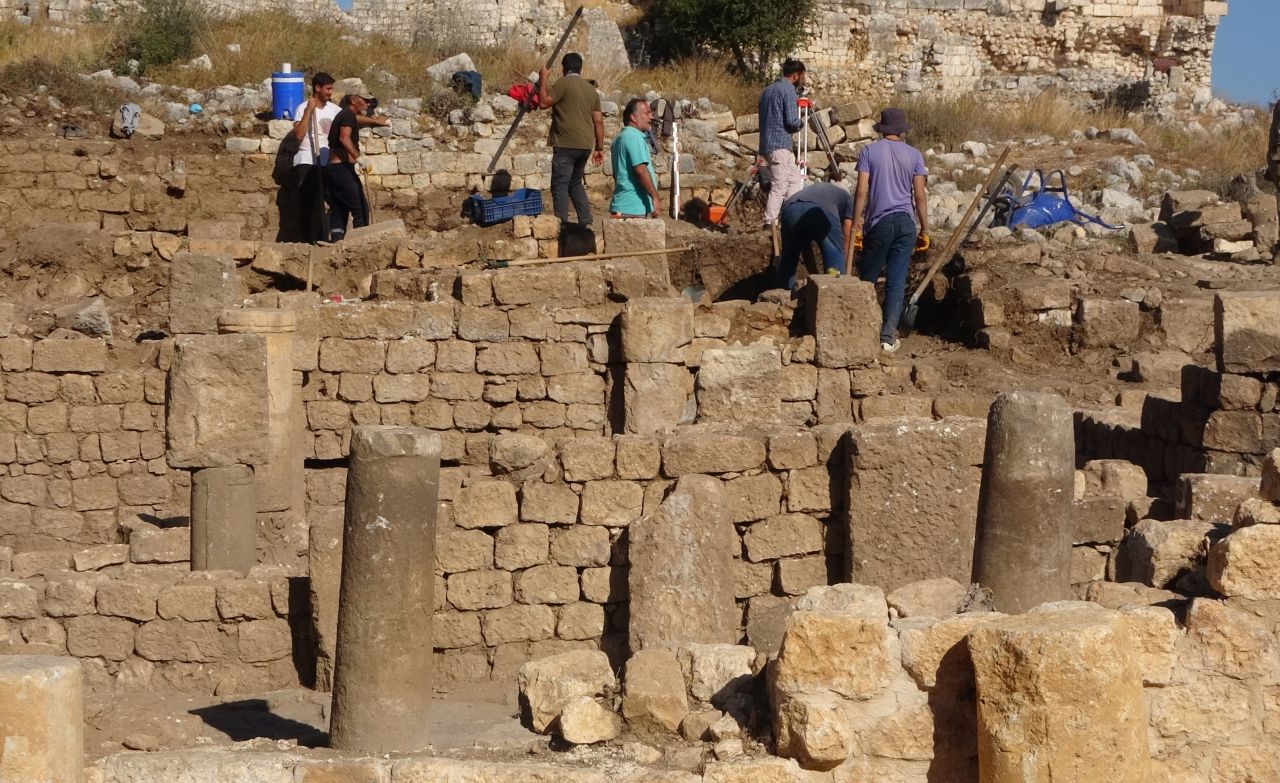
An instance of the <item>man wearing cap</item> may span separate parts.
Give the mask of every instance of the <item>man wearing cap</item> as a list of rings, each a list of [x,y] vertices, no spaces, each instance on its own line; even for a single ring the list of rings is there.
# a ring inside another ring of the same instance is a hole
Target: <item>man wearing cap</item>
[[[901,109],[886,107],[874,129],[884,137],[863,149],[858,162],[853,227],[855,245],[861,239],[863,247],[858,263],[859,276],[863,281],[875,282],[883,271],[886,277],[880,337],[882,350],[890,354],[898,349],[897,325],[902,312],[908,268],[913,250],[925,250],[929,247],[926,179],[928,172],[920,152],[903,141],[902,136],[911,129]]]
[[[583,57],[575,51],[562,57],[563,76],[549,87],[549,69],[542,67],[539,74],[539,107],[553,110],[548,143],[553,149],[550,185],[554,212],[562,224],[568,222],[568,207],[571,199],[579,226],[588,226],[593,222],[584,180],[586,164],[589,158],[595,166],[603,164],[604,129],[600,98],[596,88],[581,76]]]
[[[350,94],[343,97],[339,103],[340,109],[331,126],[328,140],[331,153],[328,165],[324,166],[324,181],[326,200],[329,205],[329,241],[334,242],[344,238],[349,217],[353,228],[369,225],[369,209],[356,167],[360,166],[359,129],[362,124],[386,125],[386,118],[367,118],[364,123],[358,118],[365,117],[374,99],[371,95]],[[382,122],[369,122],[378,119]]]
[[[804,184],[804,176],[797,163],[792,147],[792,135],[802,129],[797,103],[799,92],[804,88],[806,69],[802,61],[788,58],[782,65],[780,78],[764,89],[758,101],[759,133],[759,157],[766,161],[770,187],[763,217],[764,224],[769,227],[777,220],[784,201],[799,192]]]
[[[323,223],[320,193],[321,167],[327,163],[329,155],[329,132],[333,121],[340,111],[339,106],[331,101],[335,80],[331,75],[320,71],[312,77],[312,96],[296,108],[293,116],[298,118],[293,127],[293,133],[299,144],[292,161],[298,201],[298,225],[302,241],[312,243],[328,238]]]

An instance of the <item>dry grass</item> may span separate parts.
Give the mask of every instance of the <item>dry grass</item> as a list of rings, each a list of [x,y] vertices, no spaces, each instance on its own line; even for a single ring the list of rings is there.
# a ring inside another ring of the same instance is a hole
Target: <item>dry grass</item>
[[[43,24],[21,25],[11,19],[0,20],[0,67],[36,59],[64,63],[69,67],[83,70],[100,67],[115,37],[116,29],[113,24],[103,23],[82,25],[72,34],[61,28]]]
[[[736,113],[755,113],[760,92],[764,85],[746,81],[733,71],[729,59],[702,55],[682,59],[649,69],[637,69],[620,75],[611,83],[602,83],[602,87],[617,89],[636,96],[643,95],[647,89],[653,89],[669,97],[693,99],[705,96],[718,103],[726,105]]]

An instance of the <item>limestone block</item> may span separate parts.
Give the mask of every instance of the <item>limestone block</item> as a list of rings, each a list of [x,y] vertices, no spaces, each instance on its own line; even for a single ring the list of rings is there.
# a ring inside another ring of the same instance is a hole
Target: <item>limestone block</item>
[[[571,524],[578,520],[579,496],[569,487],[562,484],[548,484],[536,481],[530,481],[525,484],[521,492],[520,518],[527,522],[536,522],[566,524]]]
[[[936,421],[920,419],[880,419],[854,428],[848,437],[850,455],[847,461],[849,494],[847,507],[851,560],[850,581],[893,589],[918,580],[947,577],[967,585],[970,579],[985,436],[985,421],[956,417]]]
[[[1280,302],[1274,294],[1267,292],[1224,292],[1217,295],[1214,303],[1216,348],[1219,372],[1252,373],[1272,372],[1280,370]]]
[[[1263,465],[1261,482],[1259,491],[1262,498],[1272,503],[1280,503],[1280,448],[1272,450],[1264,460]]]
[[[604,222],[604,251],[610,253],[662,249],[666,247],[666,225],[661,219],[631,219],[608,220]],[[664,255],[653,255],[637,258],[645,269],[646,293],[650,296],[668,296],[670,292],[670,277],[668,257]]]
[[[1165,521],[1148,519],[1138,522],[1126,535],[1123,545],[1130,571],[1128,576],[1158,589],[1170,587],[1181,577],[1202,567],[1209,548],[1209,534],[1216,528],[1213,522],[1186,520]]]
[[[0,757],[0,780],[36,783],[74,783],[83,779],[84,762],[84,679],[80,663],[64,657],[9,655],[0,657],[0,737],[4,737]]]
[[[857,737],[847,715],[844,700],[831,694],[800,694],[789,695],[777,707],[775,713],[775,726],[778,754],[798,761],[805,769],[824,770],[837,766],[857,751]]]
[[[616,738],[621,731],[621,718],[594,698],[582,696],[566,704],[559,719],[559,733],[564,740],[572,744],[590,744],[607,741]]]
[[[1260,524],[1280,525],[1280,506],[1259,498],[1250,498],[1241,502],[1237,509],[1231,525],[1236,528]]]
[[[647,435],[669,432],[679,424],[692,420],[690,406],[693,389],[693,377],[683,365],[664,363],[627,363],[623,370],[623,387],[624,429],[628,434]]]
[[[774,516],[751,525],[744,535],[747,559],[754,563],[797,555],[821,552],[824,543],[825,528],[819,520],[807,514],[789,513]]]
[[[885,688],[898,663],[897,635],[888,627],[887,612],[875,614],[851,608],[843,610],[798,610],[789,617],[776,665],[773,685],[778,703],[791,694],[828,691],[848,699],[865,700],[873,697]]]
[[[635,482],[618,480],[588,481],[583,487],[581,499],[581,509],[580,522],[587,525],[601,525],[609,527],[625,527],[640,517],[643,509],[644,489],[642,485]]]
[[[1228,522],[1234,518],[1235,510],[1244,499],[1259,496],[1259,479],[1205,473],[1207,474],[1182,474],[1175,485],[1174,512],[1178,518],[1210,522]]]
[[[639,362],[682,363],[684,358],[683,348],[692,341],[694,334],[693,316],[694,310],[693,303],[684,298],[666,298],[647,297],[628,300],[623,307],[621,319],[622,352],[624,362]]]
[[[484,640],[487,645],[494,646],[515,642],[537,641],[554,637],[556,621],[555,612],[551,607],[543,605],[524,605],[514,604],[484,613],[482,625]]]
[[[1004,618],[1004,614],[993,612],[970,612],[942,618],[923,616],[903,620],[896,624],[901,646],[903,666],[920,688],[931,691],[940,685],[972,685],[972,663],[970,659],[967,638],[973,628]]]
[[[270,452],[268,429],[268,399],[265,338],[258,334],[229,334],[186,337],[177,339],[169,379],[169,399],[167,407],[167,456],[170,466],[194,468],[266,463]]]
[[[565,480],[575,482],[610,478],[613,473],[613,467],[615,459],[615,445],[611,438],[603,436],[575,438],[564,442],[559,451],[561,461],[565,474]]]
[[[1070,603],[1061,609],[1049,604],[1034,612],[981,625],[968,635],[978,690],[979,756],[980,779],[994,783],[1047,781],[1096,781],[1098,769],[1106,768],[1108,781],[1151,781],[1147,720],[1140,675],[1128,646],[1127,624],[1119,612]]]
[[[680,665],[673,653],[666,649],[639,650],[626,664],[622,710],[627,722],[633,726],[656,731],[675,732],[689,711],[685,682]]]
[[[454,521],[457,526],[465,528],[500,527],[516,523],[518,519],[518,512],[515,487],[510,482],[494,479],[478,481],[459,490],[453,501]]]
[[[611,542],[609,532],[605,527],[580,526],[556,529],[551,541],[550,552],[552,560],[561,565],[581,567],[603,566],[608,564],[611,553]]]
[[[1230,603],[1211,599],[1198,598],[1193,600],[1186,614],[1187,644],[1179,647],[1179,663],[1188,669],[1227,677],[1238,680],[1269,676],[1274,672],[1278,645],[1270,622]]]
[[[483,530],[452,529],[442,527],[437,533],[436,560],[436,569],[445,573],[455,573],[491,567],[495,560],[495,540]],[[520,526],[501,528],[498,539],[500,543],[503,534]],[[544,530],[544,555],[545,553],[545,528]]]
[[[601,697],[612,694],[617,686],[608,658],[603,652],[591,650],[577,650],[547,657],[524,664],[519,671],[518,684],[522,710],[522,722],[533,731],[546,734],[567,704],[579,697]]]
[[[556,626],[556,637],[563,640],[594,640],[598,643],[605,631],[605,617],[604,608],[597,603],[579,602],[562,606],[559,611]]]
[[[48,339],[35,342],[33,352],[33,369],[42,372],[63,372],[92,373],[101,372],[106,369],[107,355],[107,345],[105,340],[99,339],[83,338],[79,339]]]
[[[236,262],[228,256],[206,255],[180,252],[174,255],[170,268],[169,293],[169,310],[170,330],[171,334],[212,334],[218,331],[218,318],[223,310],[235,306],[239,297],[239,284],[236,274]]]
[[[515,596],[519,602],[527,604],[565,604],[577,601],[580,596],[579,579],[575,568],[546,564],[526,569],[515,576]]]
[[[1178,253],[1179,249],[1177,238],[1167,225],[1163,223],[1154,223],[1150,224],[1138,224],[1130,226],[1129,241],[1129,246],[1132,251],[1139,254]]]
[[[1139,304],[1123,299],[1114,299],[1102,297],[1082,297],[1076,311],[1076,321],[1080,324],[1083,343],[1087,346],[1126,346],[1138,338],[1142,322]]]
[[[447,594],[449,603],[456,609],[471,610],[498,608],[511,604],[513,597],[513,587],[511,572],[488,569],[482,569],[449,575],[447,582]]]
[[[765,457],[765,445],[762,438],[692,429],[686,429],[666,440],[663,447],[663,466],[665,475],[673,477],[699,473],[721,473],[752,470],[763,464]]]
[[[697,703],[710,704],[722,710],[737,706],[743,696],[750,693],[754,685],[753,666],[757,653],[752,647],[731,644],[686,644],[679,647],[677,655],[689,695]]]
[[[935,579],[923,580],[906,585],[895,590],[888,594],[887,599],[888,605],[897,611],[898,615],[905,618],[922,617],[946,618],[956,613],[968,592],[967,586],[949,578],[944,577]]]
[[[647,480],[657,477],[661,464],[661,446],[657,439],[626,435],[616,438],[616,464],[618,477],[631,480]]]
[[[1255,599],[1280,598],[1280,526],[1267,524],[1247,527],[1235,531],[1210,548],[1207,565],[1207,575],[1210,585],[1225,596]]]
[[[221,632],[217,624],[208,622],[190,623],[174,620],[158,620],[145,623],[137,629],[136,644],[137,654],[146,660],[155,661],[177,661],[193,663],[211,663],[227,659],[234,642]]]
[[[844,368],[867,365],[874,361],[878,355],[882,312],[876,298],[874,285],[860,281],[855,275],[837,276],[820,275],[809,278],[802,295],[805,315],[806,331],[814,335],[816,344],[816,362],[822,368]]]
[[[1160,606],[1138,606],[1121,609],[1121,613],[1130,628],[1128,638],[1135,656],[1137,668],[1146,686],[1165,685],[1169,683],[1177,658],[1177,646],[1183,634],[1172,611]]]
[[[50,578],[45,588],[42,608],[45,615],[51,617],[70,617],[94,614],[96,607],[96,593],[98,586],[105,581],[105,576],[98,574],[68,574]]]
[[[698,421],[703,422],[726,422],[750,424],[777,424],[780,412],[781,351],[775,346],[765,342],[748,345],[705,350],[697,375]]]
[[[795,760],[765,757],[758,758],[710,762],[706,764],[703,779],[704,783],[805,783],[816,782],[820,778],[800,768]]]
[[[728,513],[728,502],[721,482],[709,476],[685,475],[655,512],[632,523],[629,532],[629,634],[631,651],[693,643],[733,642],[737,640],[739,618],[734,596],[733,557],[737,542]]]

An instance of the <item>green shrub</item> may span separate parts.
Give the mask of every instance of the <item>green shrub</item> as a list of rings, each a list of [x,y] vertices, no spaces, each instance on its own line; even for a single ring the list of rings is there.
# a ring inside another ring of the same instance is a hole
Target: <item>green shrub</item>
[[[762,81],[769,77],[771,68],[805,41],[806,29],[816,18],[817,0],[658,0],[659,17],[668,24],[667,47],[677,55],[699,54],[703,48],[708,48],[731,56],[742,76]]]
[[[117,70],[128,72],[127,63],[132,60],[137,61],[137,73],[145,73],[150,69],[190,58],[196,54],[200,37],[207,25],[205,14],[197,0],[141,0],[139,6],[125,19],[116,47]]]

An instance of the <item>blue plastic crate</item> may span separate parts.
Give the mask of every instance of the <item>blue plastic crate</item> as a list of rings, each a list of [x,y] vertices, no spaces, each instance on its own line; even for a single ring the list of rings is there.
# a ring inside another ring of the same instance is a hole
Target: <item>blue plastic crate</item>
[[[541,190],[522,188],[514,191],[511,195],[491,198],[486,198],[479,194],[473,194],[469,198],[471,217],[474,222],[484,225],[490,225],[508,220],[519,215],[537,216],[543,212],[543,202]]]

